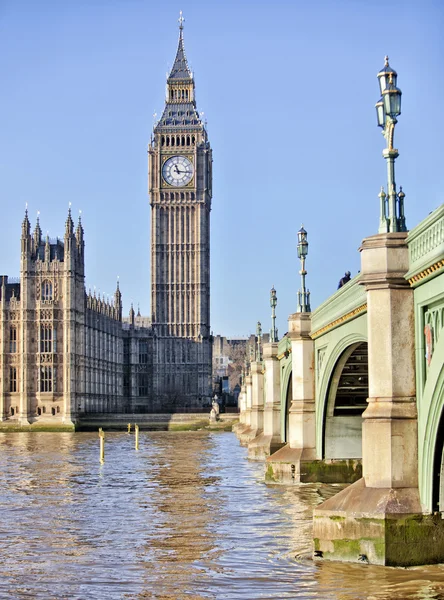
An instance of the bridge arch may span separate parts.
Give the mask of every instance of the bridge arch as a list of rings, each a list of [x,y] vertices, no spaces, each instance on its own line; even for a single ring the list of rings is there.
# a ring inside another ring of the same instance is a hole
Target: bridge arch
[[[287,363],[283,368],[281,374],[281,438],[282,442],[287,443],[289,442],[289,412],[292,400],[292,366],[291,355]]]
[[[362,413],[365,408],[368,395],[368,375],[367,340],[363,334],[355,332],[340,338],[328,354],[325,361],[325,366],[319,375],[318,392],[316,396],[316,431],[317,453],[319,458],[362,458]],[[362,387],[352,400],[354,395],[347,392],[347,387],[351,389],[358,386]],[[349,441],[348,448],[337,441],[345,436]],[[341,398],[345,404],[341,404],[342,409],[336,402],[339,390]],[[363,368],[358,368],[359,362]],[[363,377],[361,381],[356,380]],[[349,399],[347,406],[347,395]]]
[[[420,463],[420,486],[422,502],[428,510],[444,512],[444,331],[434,350],[432,360],[428,370],[427,379],[421,397],[418,413],[428,408],[426,419],[425,434],[418,437],[423,447],[418,449],[422,459]]]

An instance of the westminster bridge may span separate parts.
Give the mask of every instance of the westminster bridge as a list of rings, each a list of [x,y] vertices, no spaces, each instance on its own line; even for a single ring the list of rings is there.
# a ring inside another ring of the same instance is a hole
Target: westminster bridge
[[[240,422],[235,428],[241,443],[247,445],[249,459],[266,461],[265,478],[270,483],[296,484],[313,481],[351,484],[315,509],[313,519],[314,556],[320,559],[356,561],[403,566],[444,561],[444,474],[444,245],[444,204],[409,232],[380,233],[364,239],[361,248],[361,272],[312,312],[296,312],[289,317],[287,334],[280,341],[263,344],[262,354],[251,363],[240,396]]]

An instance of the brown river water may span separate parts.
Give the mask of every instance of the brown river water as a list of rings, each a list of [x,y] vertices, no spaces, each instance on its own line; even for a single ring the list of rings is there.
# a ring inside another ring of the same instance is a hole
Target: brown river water
[[[245,451],[232,433],[182,432],[140,432],[140,450],[134,450],[134,437],[125,433],[107,433],[105,464],[99,463],[99,441],[96,433],[28,433],[0,434],[0,599],[157,599],[161,600],[210,599],[307,599],[338,600],[381,599],[444,599],[444,565],[407,569],[394,569],[367,565],[313,562],[311,558],[311,517],[313,507],[339,490],[333,485],[311,484],[292,487],[267,486],[263,482],[264,464],[247,461]]]

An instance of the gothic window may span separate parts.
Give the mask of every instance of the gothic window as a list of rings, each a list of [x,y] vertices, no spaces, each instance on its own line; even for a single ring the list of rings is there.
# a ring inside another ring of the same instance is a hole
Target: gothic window
[[[175,144],[175,139],[173,135],[171,138],[171,145],[174,146]]]
[[[186,143],[188,147],[190,144],[190,136],[187,136],[187,140]]]
[[[9,379],[10,386],[9,391],[12,392],[17,392],[17,371],[16,367],[10,367],[10,381]]]
[[[16,353],[17,351],[17,328],[15,327],[11,327],[10,330],[10,335],[9,340],[10,338],[9,351],[11,353]]]
[[[147,396],[148,394],[148,375],[145,373],[139,373],[138,376],[138,395],[141,396]]]
[[[185,146],[185,138],[186,137],[182,136],[181,141],[182,145]]]
[[[52,282],[48,280],[44,280],[42,283],[41,292],[41,299],[45,301],[46,300],[52,300],[53,298],[53,289]]]
[[[56,352],[56,330],[52,328],[49,324],[42,324],[40,327],[40,352],[45,353]]]
[[[195,136],[192,136],[191,141],[192,141],[192,145],[195,145]]]
[[[161,139],[161,145],[164,146],[165,144],[165,136],[162,136]]]
[[[53,368],[50,366],[41,366],[40,369],[40,384],[39,386],[40,392],[52,392],[53,386]]]
[[[183,200],[185,199],[185,196],[183,192],[181,192],[180,196],[182,201]]]
[[[191,200],[194,200],[195,198],[194,192],[191,192]]]
[[[189,97],[189,92],[190,91],[186,90],[186,98],[188,101]]]
[[[170,144],[170,140],[169,136],[167,136],[166,141],[166,145],[169,146]]]
[[[139,344],[139,364],[147,364],[148,362],[148,343],[145,341],[140,341]]]

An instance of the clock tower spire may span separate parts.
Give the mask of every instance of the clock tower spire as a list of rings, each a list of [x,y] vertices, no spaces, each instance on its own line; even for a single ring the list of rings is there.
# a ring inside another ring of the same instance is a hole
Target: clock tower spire
[[[183,30],[184,19],[180,12],[178,46],[173,66],[167,78],[165,106],[161,117],[155,126],[149,150],[149,190],[151,209],[151,291],[152,321],[158,345],[165,348],[158,353],[157,392],[166,398],[174,392],[187,406],[196,407],[208,402],[211,392],[210,291],[210,216],[212,192],[212,154],[205,126],[197,112],[194,77],[188,65],[184,47]]]

